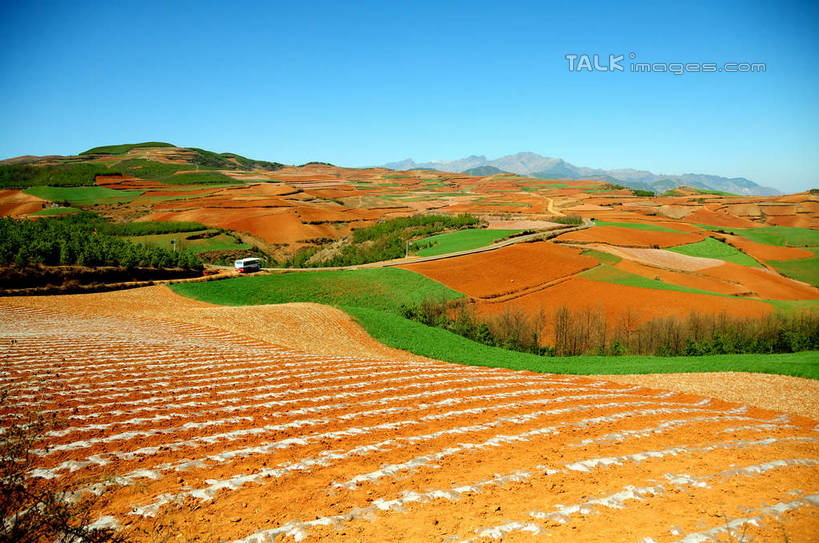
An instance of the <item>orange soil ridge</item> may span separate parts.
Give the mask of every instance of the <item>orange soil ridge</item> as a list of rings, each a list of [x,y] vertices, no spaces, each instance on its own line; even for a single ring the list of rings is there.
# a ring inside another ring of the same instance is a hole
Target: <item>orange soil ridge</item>
[[[67,482],[116,474],[98,501],[96,513],[137,541],[152,541],[160,531],[196,540],[254,541],[269,540],[341,541],[532,540],[547,536],[559,541],[672,540],[718,535],[728,522],[755,522],[748,530],[763,540],[811,541],[817,532],[816,480],[819,476],[819,445],[814,420],[720,401],[585,378],[462,366],[438,362],[329,356],[290,351],[251,338],[200,325],[27,308],[0,301],[0,336],[8,380],[31,392],[28,379],[46,370],[56,370],[40,390],[47,407],[66,417],[68,428],[49,437],[49,449],[38,460],[39,473]]]

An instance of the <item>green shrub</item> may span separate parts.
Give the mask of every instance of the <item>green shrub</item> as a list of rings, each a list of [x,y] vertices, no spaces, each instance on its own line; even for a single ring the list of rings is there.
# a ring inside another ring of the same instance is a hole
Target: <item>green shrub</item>
[[[164,147],[173,147],[173,144],[162,142],[144,142],[142,143],[113,145],[96,147],[80,153],[80,156],[97,154],[116,155],[124,154],[135,148]]]
[[[569,225],[579,225],[583,224],[583,218],[578,215],[564,215],[550,218],[549,221],[560,224]]]
[[[24,188],[36,186],[58,186],[65,187],[94,185],[96,175],[111,175],[121,173],[118,169],[110,169],[104,165],[87,163],[67,163],[58,165],[46,166],[20,165],[0,165],[0,188]]]
[[[182,222],[147,221],[143,222],[115,223],[106,225],[102,227],[108,234],[124,236],[122,235],[135,236],[157,234],[163,234],[183,232],[193,232],[207,229],[208,227],[196,222]]]
[[[186,251],[172,252],[160,248],[129,242],[113,235],[106,230],[110,225],[95,215],[83,213],[43,219],[37,221],[0,218],[0,264],[22,267],[33,264],[52,265],[78,265],[91,267],[106,266],[201,269],[202,264],[194,255]]]

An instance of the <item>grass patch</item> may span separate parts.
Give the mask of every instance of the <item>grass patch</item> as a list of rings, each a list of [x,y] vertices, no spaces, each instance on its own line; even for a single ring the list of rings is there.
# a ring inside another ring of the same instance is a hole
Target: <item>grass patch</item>
[[[483,201],[477,200],[472,203],[476,205],[487,206],[495,206],[516,207],[529,207],[529,205],[520,203],[512,202],[503,202]]]
[[[756,267],[761,267],[761,264],[749,256],[735,248],[725,243],[709,237],[699,242],[673,247],[666,249],[680,254],[697,257],[703,257],[720,259],[725,261],[747,266]]]
[[[794,279],[808,283],[819,288],[819,248],[813,248],[814,256],[810,258],[781,261],[769,261],[768,263],[781,274]]]
[[[359,270],[304,272],[248,277],[201,283],[183,283],[171,285],[172,289],[179,294],[218,305],[249,305],[297,302],[314,302],[337,306],[352,306],[393,312],[399,310],[402,305],[417,305],[427,298],[442,300],[460,298],[461,294],[419,274],[398,268],[378,268]]]
[[[163,178],[162,182],[170,184],[197,185],[219,185],[224,186],[244,184],[244,181],[235,179],[220,172],[214,171],[202,171],[198,172],[193,172],[177,174]]]
[[[768,226],[764,227],[745,229],[736,229],[732,232],[754,242],[780,246],[797,246],[802,247],[819,246],[819,231],[806,228],[802,228],[779,226]]]
[[[106,230],[113,235],[124,235],[139,236],[153,234],[164,234],[185,232],[190,233],[200,231],[208,230],[207,226],[197,222],[169,221],[139,221],[141,222],[117,223],[107,225]]]
[[[124,154],[133,149],[137,148],[160,147],[173,147],[173,144],[162,142],[142,142],[144,143],[125,144],[113,145],[96,147],[80,153],[80,155],[102,154],[113,155],[119,155]]]
[[[385,345],[435,359],[477,366],[498,367],[547,373],[594,375],[738,371],[787,375],[815,379],[819,378],[819,355],[816,351],[782,354],[744,354],[680,357],[634,356],[605,357],[601,356],[557,357],[545,357],[482,345],[440,328],[435,328],[411,321],[394,314],[368,308],[354,307],[342,307],[348,314],[352,315],[369,334]]]
[[[57,207],[55,208],[49,208],[43,209],[32,214],[36,216],[58,216],[70,214],[77,213],[81,212],[81,210],[73,207]]]
[[[24,192],[49,201],[65,201],[75,206],[129,202],[141,195],[145,191],[127,191],[95,186],[83,187],[64,187],[36,186],[25,190]]]
[[[736,194],[723,191],[697,188],[692,188],[697,192],[701,194],[716,195],[722,196],[735,197],[740,196]]]
[[[584,278],[601,282],[609,283],[640,288],[660,290],[665,290],[729,297],[726,295],[720,294],[705,290],[698,289],[677,285],[654,279],[650,279],[639,275],[612,267],[608,265],[603,265],[583,272],[579,275]]]
[[[672,233],[680,233],[682,231],[659,225],[647,223],[635,223],[617,222],[595,221],[595,226],[611,226],[646,231],[654,231]]]
[[[781,246],[814,247],[819,246],[819,231],[806,228],[789,227],[781,226],[770,226],[754,228],[734,228],[701,224],[694,224],[704,230],[725,232],[741,236],[751,241],[771,245]]]
[[[611,265],[615,265],[623,259],[621,257],[608,253],[600,251],[593,249],[584,249],[581,254],[587,256],[589,256],[596,259],[602,263]]]
[[[420,256],[431,256],[472,249],[488,245],[499,239],[521,232],[521,230],[483,229],[466,229],[432,236],[416,241],[411,245],[415,248],[421,248],[416,252]]]
[[[208,195],[198,194],[194,194],[192,195],[184,195],[162,196],[144,196],[139,202],[160,202],[178,200],[182,200],[200,198]]]
[[[170,241],[176,240],[177,250],[188,250],[193,253],[199,253],[207,251],[226,251],[251,249],[252,245],[244,243],[237,243],[237,239],[228,234],[222,233],[209,237],[198,239],[186,239],[193,235],[216,232],[209,228],[208,230],[182,233],[154,234],[150,235],[130,236],[124,238],[130,241],[171,250],[175,247]]]
[[[772,305],[775,311],[790,315],[798,312],[819,310],[819,300],[762,300]]]

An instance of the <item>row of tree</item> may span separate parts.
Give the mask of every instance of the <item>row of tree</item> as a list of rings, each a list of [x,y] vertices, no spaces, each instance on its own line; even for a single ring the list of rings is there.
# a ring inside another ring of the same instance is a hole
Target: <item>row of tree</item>
[[[401,307],[401,314],[406,318],[431,326],[441,327],[472,340],[488,345],[546,356],[619,355],[696,356],[718,354],[751,353],[767,354],[819,350],[819,311],[804,311],[791,314],[775,313],[759,318],[739,318],[721,314],[704,314],[693,312],[686,318],[664,317],[641,322],[636,314],[627,312],[614,323],[610,323],[600,308],[573,309],[563,306],[550,314],[543,310],[533,315],[517,310],[508,310],[498,315],[479,318],[467,302],[461,299],[453,302],[426,300],[417,306]]]
[[[46,218],[34,221],[0,218],[0,264],[21,267],[37,264],[48,265],[76,265],[92,267],[105,266],[201,269],[203,264],[195,255],[187,251],[172,252],[165,249],[127,241],[111,234],[106,223],[97,216],[85,213],[60,217]]]

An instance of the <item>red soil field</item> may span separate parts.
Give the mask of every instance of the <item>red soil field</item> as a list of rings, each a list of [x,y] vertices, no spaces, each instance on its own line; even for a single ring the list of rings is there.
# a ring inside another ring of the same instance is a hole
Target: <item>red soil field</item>
[[[767,269],[744,266],[732,263],[726,263],[721,266],[706,269],[701,271],[702,274],[740,284],[747,289],[755,293],[757,297],[764,299],[782,300],[819,299],[819,290],[807,284],[792,280]]]
[[[662,248],[697,242],[703,240],[704,234],[698,233],[673,233],[641,230],[612,226],[600,226],[570,233],[557,237],[562,242],[599,243],[630,247],[652,247],[656,246]]]
[[[199,222],[208,226],[225,228],[252,234],[272,244],[285,243],[295,246],[303,245],[308,240],[319,238],[336,238],[349,232],[349,227],[345,225],[338,227],[329,224],[311,225],[302,223],[294,209],[289,207],[273,208],[248,208],[217,209],[207,208],[182,211],[157,212],[145,217],[144,220],[167,221],[166,220]]]
[[[672,316],[685,318],[692,312],[719,314],[724,312],[730,316],[743,317],[765,316],[773,310],[770,305],[760,301],[665,290],[648,289],[594,281],[579,277],[574,277],[547,288],[503,302],[481,301],[477,304],[478,314],[496,315],[509,310],[519,309],[530,315],[534,316],[542,309],[551,314],[563,305],[575,310],[589,308],[602,310],[611,326],[615,325],[621,317],[630,311],[638,324],[657,317]]]
[[[755,226],[753,222],[730,214],[723,211],[714,212],[705,208],[701,208],[686,216],[685,219],[688,223],[730,227],[747,228]]]
[[[401,267],[426,276],[458,291],[477,298],[488,298],[528,289],[566,277],[598,265],[597,259],[581,255],[579,249],[564,247],[546,242],[518,244],[492,251],[447,259],[406,265]]]
[[[746,253],[752,257],[760,261],[777,260],[788,260],[808,258],[814,256],[813,252],[806,249],[776,246],[754,242],[740,236],[732,235],[721,235],[729,244]]]
[[[784,226],[802,228],[811,228],[815,229],[819,228],[819,220],[814,216],[799,214],[801,215],[783,216],[772,216],[767,218],[766,224],[777,226]]]
[[[672,284],[709,291],[721,294],[736,295],[750,292],[743,285],[729,282],[695,272],[687,273],[662,269],[627,260],[623,260],[615,266],[619,269],[651,279],[657,279]]]
[[[766,540],[811,541],[819,526],[819,441],[814,420],[694,396],[586,378],[472,367],[440,362],[336,357],[285,350],[255,339],[204,326],[149,319],[74,315],[59,311],[27,309],[0,300],[0,343],[5,365],[3,382],[19,387],[9,400],[22,409],[34,393],[67,422],[64,429],[51,433],[31,476],[49,476],[54,483],[97,480],[105,487],[94,512],[101,521],[138,541],[155,541],[158,533],[178,534],[191,541],[452,541],[531,540],[549,537],[556,541],[701,541],[733,528]],[[48,382],[31,381],[46,371],[53,371]]]

